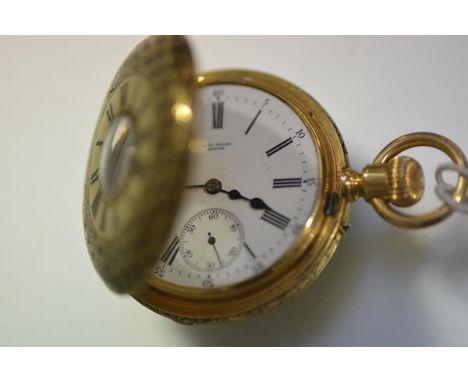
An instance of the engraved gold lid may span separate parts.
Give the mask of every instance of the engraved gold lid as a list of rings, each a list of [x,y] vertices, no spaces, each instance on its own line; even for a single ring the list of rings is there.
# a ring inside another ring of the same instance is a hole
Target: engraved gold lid
[[[83,213],[87,247],[94,265],[100,276],[111,289],[119,293],[128,293],[138,289],[159,257],[180,201],[187,171],[188,143],[192,124],[195,81],[192,57],[187,41],[181,36],[148,37],[133,50],[117,72],[104,101],[91,146],[85,182]]]

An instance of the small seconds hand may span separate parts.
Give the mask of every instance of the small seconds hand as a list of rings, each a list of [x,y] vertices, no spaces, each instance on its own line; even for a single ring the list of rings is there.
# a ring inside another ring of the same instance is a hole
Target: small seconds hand
[[[209,235],[208,242],[211,246],[212,245],[213,248],[217,257],[219,263],[222,268],[222,265],[223,267],[222,262],[216,247],[215,244],[216,240],[215,237],[211,236],[211,234],[212,233],[208,232],[208,237]]]

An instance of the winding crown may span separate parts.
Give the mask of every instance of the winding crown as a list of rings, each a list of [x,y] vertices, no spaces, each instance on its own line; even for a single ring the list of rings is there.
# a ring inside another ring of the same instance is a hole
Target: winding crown
[[[379,198],[399,207],[408,207],[414,205],[422,198],[424,191],[424,176],[422,168],[418,162],[412,158],[404,156],[399,156],[392,159],[387,163],[379,164],[372,164],[364,167],[362,173],[349,169],[345,170],[342,178],[344,189],[344,195],[350,201],[355,201],[362,196],[367,202],[375,198]]]

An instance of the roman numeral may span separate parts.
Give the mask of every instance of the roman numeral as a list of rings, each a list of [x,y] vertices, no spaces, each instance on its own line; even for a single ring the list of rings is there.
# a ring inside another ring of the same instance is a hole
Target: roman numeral
[[[217,102],[212,104],[213,124],[213,128],[216,129],[222,129],[223,127],[223,122],[224,106],[224,102]]]
[[[273,179],[273,188],[280,188],[297,187],[301,187],[302,183],[302,178],[282,178],[278,179]]]
[[[172,265],[173,262],[179,250],[179,238],[176,236],[170,244],[169,246],[164,253],[161,259],[161,261],[165,262],[167,264]]]
[[[108,205],[104,204],[102,210],[101,216],[98,223],[101,230],[104,230],[107,224],[107,206]]]
[[[277,145],[267,151],[266,150],[266,155],[269,157],[279,151],[285,147],[289,145],[294,141],[292,140],[290,136],[289,138],[283,141]]]
[[[258,110],[258,111],[253,119],[249,125],[246,131],[245,130],[245,135],[247,135],[251,129],[252,127],[255,123],[262,111],[262,109]]]
[[[93,173],[90,178],[90,183],[91,185],[95,183],[99,178],[99,168],[97,168]]]
[[[107,204],[102,199],[102,193],[100,188],[95,195],[90,207],[91,207],[91,212],[97,225],[101,230],[105,230],[109,225],[110,222],[116,228],[118,224],[117,218],[116,211]]]
[[[101,194],[101,190],[99,189],[96,194],[94,199],[91,204],[91,209],[94,216],[96,216],[100,204]]]
[[[107,117],[109,121],[110,122],[114,117],[114,115],[112,103],[110,103],[106,111]]]
[[[128,89],[128,82],[127,82],[121,87],[120,92],[120,103],[121,107],[124,107],[126,103],[127,99]]]
[[[271,224],[280,229],[284,230],[287,226],[289,223],[290,219],[273,210],[266,210],[262,216],[261,215],[261,219]]]

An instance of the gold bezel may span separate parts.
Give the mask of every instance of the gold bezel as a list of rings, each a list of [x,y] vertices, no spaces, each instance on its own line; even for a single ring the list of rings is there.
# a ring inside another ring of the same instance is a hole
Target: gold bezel
[[[344,232],[349,218],[350,203],[343,198],[341,178],[343,170],[349,166],[347,154],[340,135],[332,120],[324,109],[308,94],[286,81],[268,74],[244,70],[227,70],[200,74],[197,79],[198,88],[216,84],[234,84],[250,86],[263,90],[277,97],[291,107],[300,118],[314,139],[320,160],[321,179],[319,185],[320,189],[316,204],[302,232],[281,259],[261,274],[249,280],[227,287],[208,289],[182,287],[164,281],[152,275],[147,278],[145,287],[133,295],[135,299],[150,309],[179,321],[188,323],[239,319],[268,309],[278,305],[302,290],[314,280],[327,264]]]

